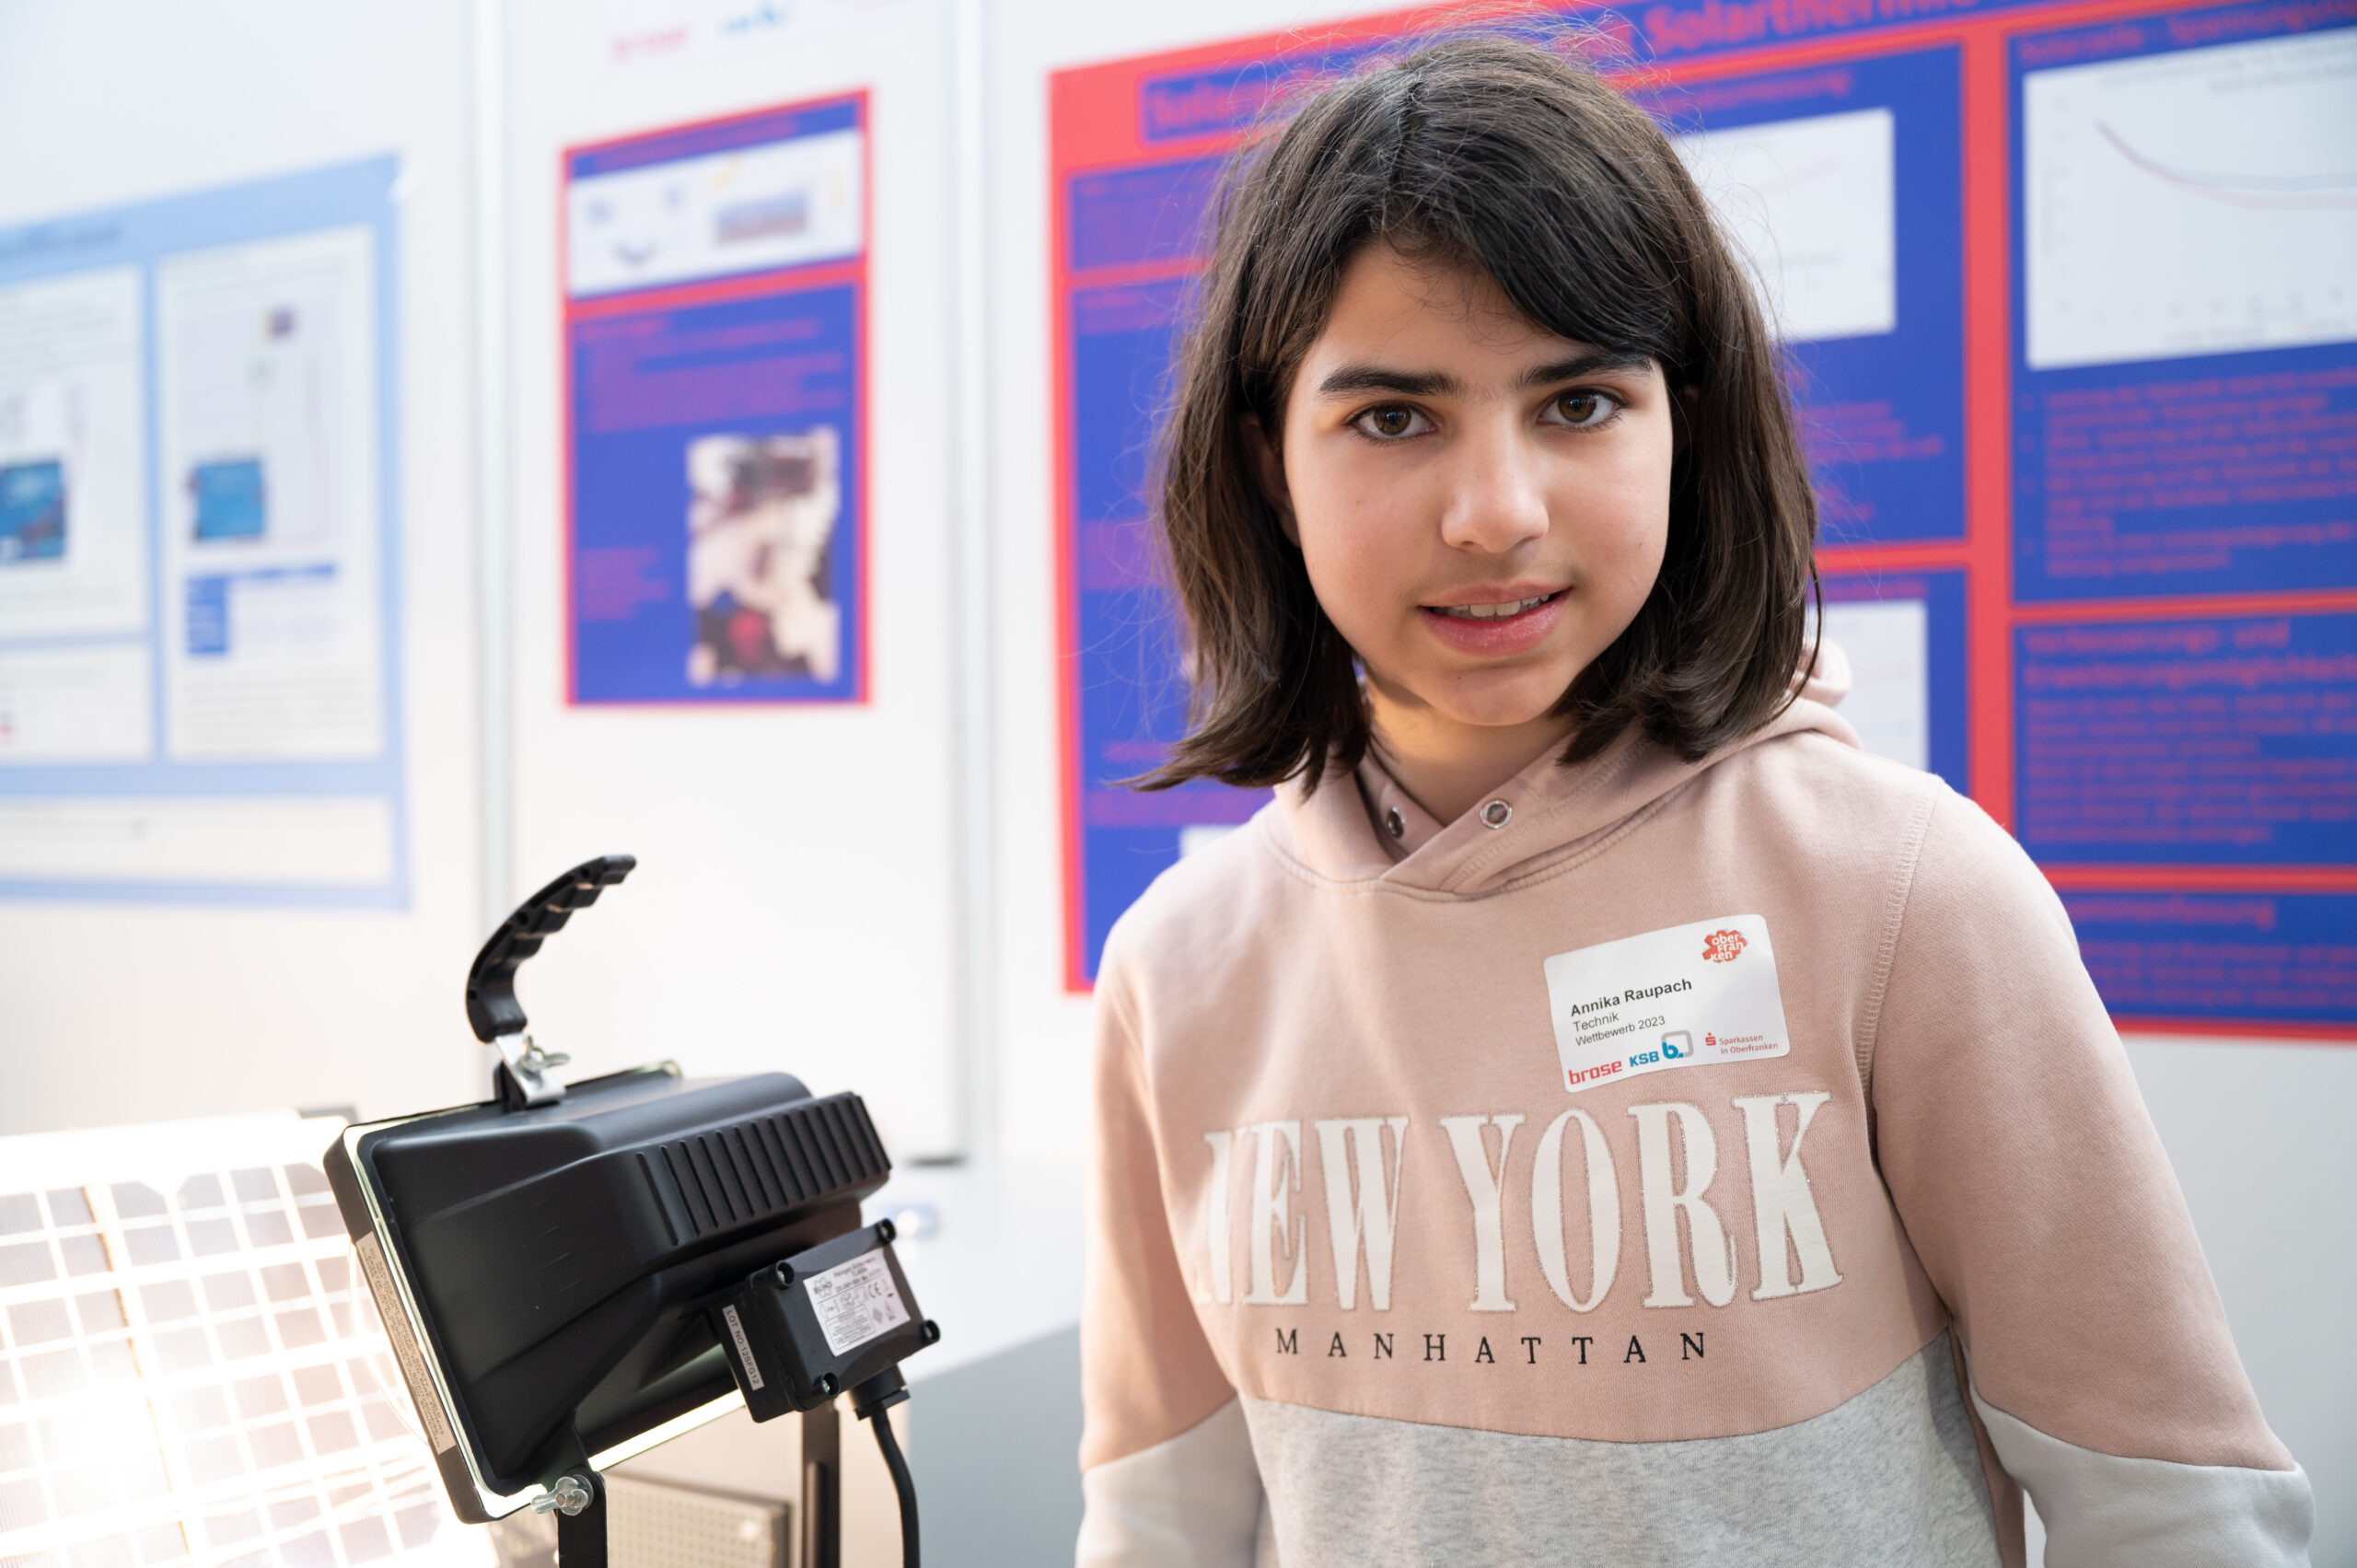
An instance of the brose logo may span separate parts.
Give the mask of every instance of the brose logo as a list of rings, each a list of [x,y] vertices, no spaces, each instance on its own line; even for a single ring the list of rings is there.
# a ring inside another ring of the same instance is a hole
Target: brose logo
[[[1747,941],[1737,930],[1721,929],[1706,937],[1702,956],[1705,960],[1719,963],[1732,962],[1747,946]]]

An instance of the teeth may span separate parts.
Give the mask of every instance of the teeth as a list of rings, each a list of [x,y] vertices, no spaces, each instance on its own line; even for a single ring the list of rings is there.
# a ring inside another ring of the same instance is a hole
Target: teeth
[[[1510,617],[1542,604],[1555,596],[1549,594],[1512,602],[1450,607],[1444,607],[1440,612],[1450,619],[1488,620]]]

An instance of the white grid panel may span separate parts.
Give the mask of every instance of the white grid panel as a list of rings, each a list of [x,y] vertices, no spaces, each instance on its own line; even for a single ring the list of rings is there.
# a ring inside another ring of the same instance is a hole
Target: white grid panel
[[[400,1560],[446,1568],[482,1568],[493,1560],[484,1533],[459,1526],[443,1498],[319,1163],[343,1123],[289,1113],[0,1139],[0,1568],[362,1568]]]

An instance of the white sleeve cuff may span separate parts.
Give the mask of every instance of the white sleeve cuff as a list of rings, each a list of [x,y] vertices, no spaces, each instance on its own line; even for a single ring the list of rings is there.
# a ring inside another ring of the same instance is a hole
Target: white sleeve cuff
[[[2313,1491],[2305,1471],[2201,1466],[2109,1455],[2055,1438],[1986,1402],[1975,1388],[1971,1397],[2003,1468],[2028,1493],[2047,1527],[2046,1568],[2306,1568],[2314,1517]]]

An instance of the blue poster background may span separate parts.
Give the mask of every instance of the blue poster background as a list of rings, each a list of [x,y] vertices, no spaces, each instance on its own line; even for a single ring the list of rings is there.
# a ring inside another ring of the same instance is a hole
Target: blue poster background
[[[2026,311],[2016,310],[2014,330],[2014,595],[2020,602],[2275,592],[2357,587],[2357,343],[2033,370],[2028,364]],[[2034,68],[2142,57],[2351,23],[2357,13],[2345,0],[2299,6],[2262,0],[2255,4],[2111,22],[2016,39],[2010,47],[2014,298],[2026,300],[2023,80]],[[2235,208],[2220,205],[2218,222],[2235,223]]]
[[[2088,967],[2107,1005],[2118,1014],[2155,1018],[2244,1019],[2305,1024],[2322,1020],[2357,1026],[2357,896],[2342,893],[2200,893],[2071,890],[2062,895]]]
[[[2357,612],[2133,621],[2100,620],[2026,626],[2015,629],[2016,834],[2036,857],[2060,863],[2357,865]]]
[[[801,289],[789,282],[747,297],[584,317],[571,323],[574,518],[572,605],[576,702],[760,702],[784,699],[855,700],[860,690],[863,471],[857,458],[863,403],[857,341],[862,289],[854,283]],[[842,501],[823,572],[829,597],[842,612],[842,664],[832,680],[804,674],[753,675],[700,685],[690,680],[689,656],[699,633],[687,592],[690,446],[700,437],[802,435],[823,424],[839,431]]]
[[[1189,690],[1183,671],[1178,616],[1154,566],[1145,494],[1155,415],[1165,399],[1174,336],[1191,294],[1191,280],[1171,279],[1148,284],[1077,291],[1070,297],[1075,512],[1075,691],[1085,966],[1093,977],[1109,926],[1202,830],[1240,823],[1269,796],[1201,781],[1151,795],[1121,787],[1118,781],[1149,772],[1185,732]],[[1172,244],[1172,207],[1158,198],[1162,186],[1074,181],[1075,216],[1084,212],[1097,252],[1127,258]],[[1089,209],[1098,201],[1118,204],[1114,215]]]

